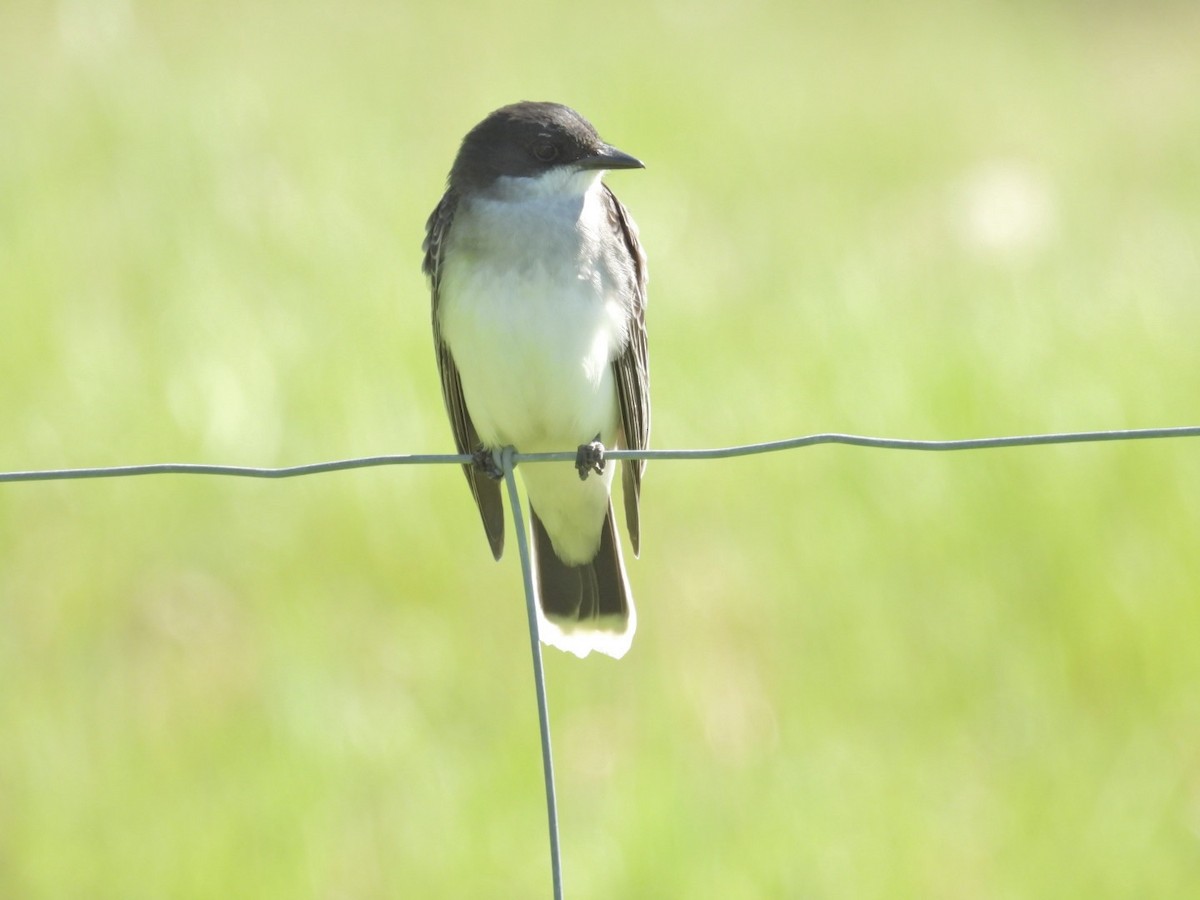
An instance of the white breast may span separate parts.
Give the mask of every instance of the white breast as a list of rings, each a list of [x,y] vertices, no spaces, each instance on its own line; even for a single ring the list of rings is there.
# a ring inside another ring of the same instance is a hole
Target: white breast
[[[511,444],[524,451],[569,449],[600,434],[611,443],[617,427],[618,413],[611,363],[628,340],[625,303],[602,260],[601,228],[608,227],[597,173],[581,173],[553,184],[523,178],[501,188],[494,197],[473,199],[458,209],[445,254],[439,302],[440,327],[460,374],[467,408],[483,443],[496,446]]]

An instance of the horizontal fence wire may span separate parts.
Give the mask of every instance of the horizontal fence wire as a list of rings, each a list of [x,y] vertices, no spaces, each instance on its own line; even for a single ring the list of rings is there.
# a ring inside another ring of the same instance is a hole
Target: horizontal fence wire
[[[605,450],[605,460],[713,460],[775,452],[825,444],[835,444],[882,449],[934,452],[1012,448],[1033,446],[1200,437],[1200,426],[1054,433],[948,440],[921,440],[886,438],[837,433],[821,433],[773,441],[711,449]],[[276,479],[382,466],[472,463],[474,456],[462,454],[406,454],[363,457],[283,467],[259,467],[182,463],[163,463],[101,467],[0,472],[0,483],[181,474]],[[575,461],[577,450],[512,455],[512,464]]]
[[[954,451],[1172,438],[1200,437],[1200,426],[1059,433],[952,440],[908,440],[833,433],[816,434],[775,441],[711,449],[653,450],[611,450],[604,453],[605,460],[713,460],[783,451],[824,444],[837,444],[870,448],[916,451]],[[522,570],[533,665],[545,789],[553,897],[562,900],[564,893],[551,735],[532,566],[514,472],[517,463],[575,462],[577,450],[522,455],[509,446],[493,454],[506,482]],[[420,454],[372,456],[276,468],[177,463],[9,472],[0,472],[0,483],[180,474],[276,479],[382,466],[474,463],[475,456],[458,454]]]

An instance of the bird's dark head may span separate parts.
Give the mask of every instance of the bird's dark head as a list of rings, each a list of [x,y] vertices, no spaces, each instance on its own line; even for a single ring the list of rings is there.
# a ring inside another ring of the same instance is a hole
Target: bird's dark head
[[[500,108],[489,115],[465,136],[450,173],[449,184],[452,190],[487,190],[501,178],[537,178],[549,172],[579,172],[644,167],[640,161],[602,141],[592,124],[568,106],[556,103],[525,101]]]

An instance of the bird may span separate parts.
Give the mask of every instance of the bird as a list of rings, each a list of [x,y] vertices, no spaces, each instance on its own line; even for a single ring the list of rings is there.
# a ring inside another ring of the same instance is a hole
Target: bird
[[[423,268],[431,290],[433,335],[444,401],[458,452],[475,458],[463,468],[495,559],[502,558],[505,522],[496,452],[509,445],[522,454],[578,448],[575,470],[556,462],[530,463],[519,468],[529,504],[530,542],[541,641],[582,658],[594,651],[619,659],[631,646],[638,619],[615,522],[611,491],[614,468],[603,463],[605,448],[647,449],[650,429],[649,375],[646,324],[647,262],[633,218],[602,179],[606,171],[644,168],[643,162],[603,141],[590,121],[561,103],[521,101],[494,110],[465,134],[450,170],[445,192],[426,222]],[[645,460],[622,461],[623,516],[634,556],[640,553],[640,496]]]

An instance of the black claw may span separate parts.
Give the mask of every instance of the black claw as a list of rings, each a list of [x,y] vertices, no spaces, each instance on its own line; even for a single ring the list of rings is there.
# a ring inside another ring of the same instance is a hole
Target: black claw
[[[473,455],[474,465],[489,478],[494,481],[501,481],[505,476],[493,450],[482,446]]]
[[[600,439],[599,433],[591,443],[579,445],[575,465],[581,480],[586,480],[590,473],[602,474],[605,466],[605,448]]]

